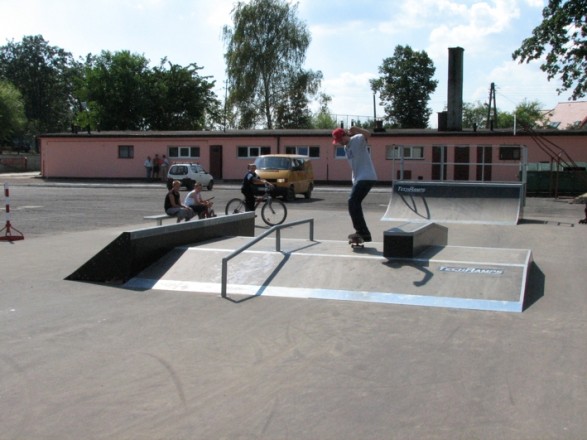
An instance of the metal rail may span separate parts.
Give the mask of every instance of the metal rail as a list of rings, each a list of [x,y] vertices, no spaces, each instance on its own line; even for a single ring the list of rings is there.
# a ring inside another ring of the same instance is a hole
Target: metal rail
[[[235,257],[268,236],[274,232],[276,233],[276,252],[281,252],[281,229],[307,223],[309,223],[309,240],[314,241],[314,219],[306,219],[279,225],[276,225],[272,227],[246,244],[237,249],[222,259],[222,273],[221,294],[222,298],[226,298],[227,294],[228,263],[228,261]]]

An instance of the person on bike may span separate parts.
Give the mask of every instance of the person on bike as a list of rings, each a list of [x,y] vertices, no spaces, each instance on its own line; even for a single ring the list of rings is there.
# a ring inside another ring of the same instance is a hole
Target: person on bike
[[[369,131],[353,125],[348,131],[338,127],[332,132],[333,144],[343,146],[347,159],[352,171],[352,187],[348,202],[348,210],[356,233],[349,235],[349,239],[360,238],[366,242],[372,241],[372,237],[365,220],[362,206],[362,202],[377,181],[377,177],[368,147],[367,140],[370,135]]]
[[[257,189],[259,185],[266,185],[272,187],[273,185],[266,180],[259,177],[256,173],[256,165],[253,163],[248,165],[246,174],[243,179],[241,191],[245,198],[246,211],[255,211],[255,197],[258,193]]]

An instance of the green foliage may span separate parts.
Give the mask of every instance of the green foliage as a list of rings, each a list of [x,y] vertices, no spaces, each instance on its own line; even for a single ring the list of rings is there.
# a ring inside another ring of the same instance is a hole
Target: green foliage
[[[57,132],[67,129],[71,122],[72,115],[71,111],[74,103],[73,94],[73,87],[77,66],[70,53],[48,44],[41,35],[36,36],[25,36],[20,44],[13,41],[0,48],[0,78],[10,82],[22,93],[26,116],[29,121],[29,131],[34,135],[43,132]]]
[[[304,71],[302,67],[310,40],[310,35],[305,25],[296,17],[297,5],[292,6],[284,0],[253,0],[247,3],[239,1],[232,11],[233,28],[225,26],[223,30],[224,39],[228,46],[225,56],[230,94],[227,102],[237,115],[239,128],[251,128],[263,123],[267,128],[307,126],[310,122],[310,113],[308,109],[308,96],[316,93],[322,78],[321,72]]]
[[[532,31],[532,36],[523,41],[521,47],[512,54],[513,58],[525,63],[538,59],[542,59],[541,70],[547,73],[549,80],[559,76],[563,86],[558,90],[559,93],[573,88],[572,99],[574,100],[583,97],[587,94],[587,21],[586,17],[587,5],[587,0],[549,0],[548,4],[543,10],[543,22]]]
[[[435,67],[425,51],[419,52],[415,51],[409,46],[403,46],[397,45],[393,56],[383,60],[383,64],[379,68],[380,78],[371,81],[372,90],[379,93],[381,102],[384,106],[386,118],[392,126],[400,128],[426,128],[432,111],[428,106],[431,94],[435,91],[438,81],[432,79],[435,72]]]
[[[95,120],[99,121],[99,129],[106,130],[142,130],[147,128],[145,115],[148,110],[148,95],[149,91],[148,70],[149,61],[144,56],[132,54],[128,51],[122,51],[115,53],[104,51],[100,55],[88,57],[85,74],[85,90],[79,95],[84,96],[84,101],[90,103],[89,110]]]
[[[336,127],[337,123],[336,119],[331,116],[331,112],[329,108],[329,104],[332,100],[332,97],[324,93],[320,93],[318,100],[320,107],[318,111],[314,116],[312,122],[312,127],[322,129],[333,129]]]
[[[511,128],[515,125],[519,127],[525,127],[536,128],[543,127],[547,122],[547,118],[545,114],[541,109],[541,103],[537,101],[527,101],[525,100],[515,108],[512,113],[497,110],[497,123],[495,128]],[[477,101],[475,104],[469,103],[463,103],[463,128],[473,128],[475,123],[480,128],[485,127],[488,114],[487,105]]]
[[[90,56],[86,62],[85,77],[78,95],[85,105],[81,107],[77,117],[78,125],[92,129],[111,130],[193,130],[205,128],[208,122],[207,118],[211,116],[211,121],[219,121],[219,111],[220,105],[212,90],[214,83],[198,75],[199,68],[195,63],[185,67],[169,63],[164,58],[158,67],[151,69],[148,61],[143,55],[131,54],[128,50],[114,53],[104,51],[100,56],[94,57]]]
[[[14,138],[22,135],[26,125],[26,119],[23,100],[21,95],[17,88],[7,81],[0,81],[0,145],[6,145],[11,144]]]
[[[463,128],[485,127],[487,118],[487,106],[478,101],[475,103],[463,103],[462,124]]]
[[[520,127],[537,128],[545,126],[548,119],[545,112],[542,109],[542,104],[538,101],[529,101],[525,100],[516,107],[512,116],[515,114],[516,118],[516,125]],[[507,127],[512,125],[503,125]]]
[[[289,91],[284,95],[282,100],[276,104],[276,126],[283,129],[292,128],[308,128],[312,126],[312,114],[309,107],[309,101],[308,94],[313,95],[317,93],[317,89],[321,81],[322,73],[310,71],[300,70],[293,75],[287,82],[289,86]]]
[[[209,77],[200,77],[197,72],[202,69],[194,63],[184,67],[170,63],[166,70],[165,65],[166,60],[162,60],[160,66],[154,69],[149,76],[148,96],[149,100],[146,116],[147,124],[157,130],[183,130],[208,128],[211,124],[220,122],[220,104],[213,91],[214,81],[209,81]]]

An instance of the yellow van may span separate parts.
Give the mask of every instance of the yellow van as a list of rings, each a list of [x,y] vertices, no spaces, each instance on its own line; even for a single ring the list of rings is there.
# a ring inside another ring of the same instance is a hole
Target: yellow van
[[[282,196],[287,200],[294,200],[297,194],[303,194],[306,199],[310,198],[314,186],[314,182],[312,164],[309,158],[305,156],[286,154],[273,154],[260,156],[256,158],[255,163],[259,177],[268,181],[276,186],[275,193],[276,196]]]

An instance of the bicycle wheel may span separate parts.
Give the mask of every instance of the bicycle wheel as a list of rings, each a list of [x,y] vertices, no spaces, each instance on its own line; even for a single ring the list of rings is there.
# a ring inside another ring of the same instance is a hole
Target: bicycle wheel
[[[284,222],[287,216],[287,209],[285,204],[281,200],[273,199],[268,199],[263,205],[261,212],[261,216],[263,220],[266,224],[271,226],[278,225]]]
[[[225,213],[226,215],[233,214],[242,213],[246,211],[246,208],[244,200],[237,198],[235,198],[230,200],[227,204],[225,209]]]

